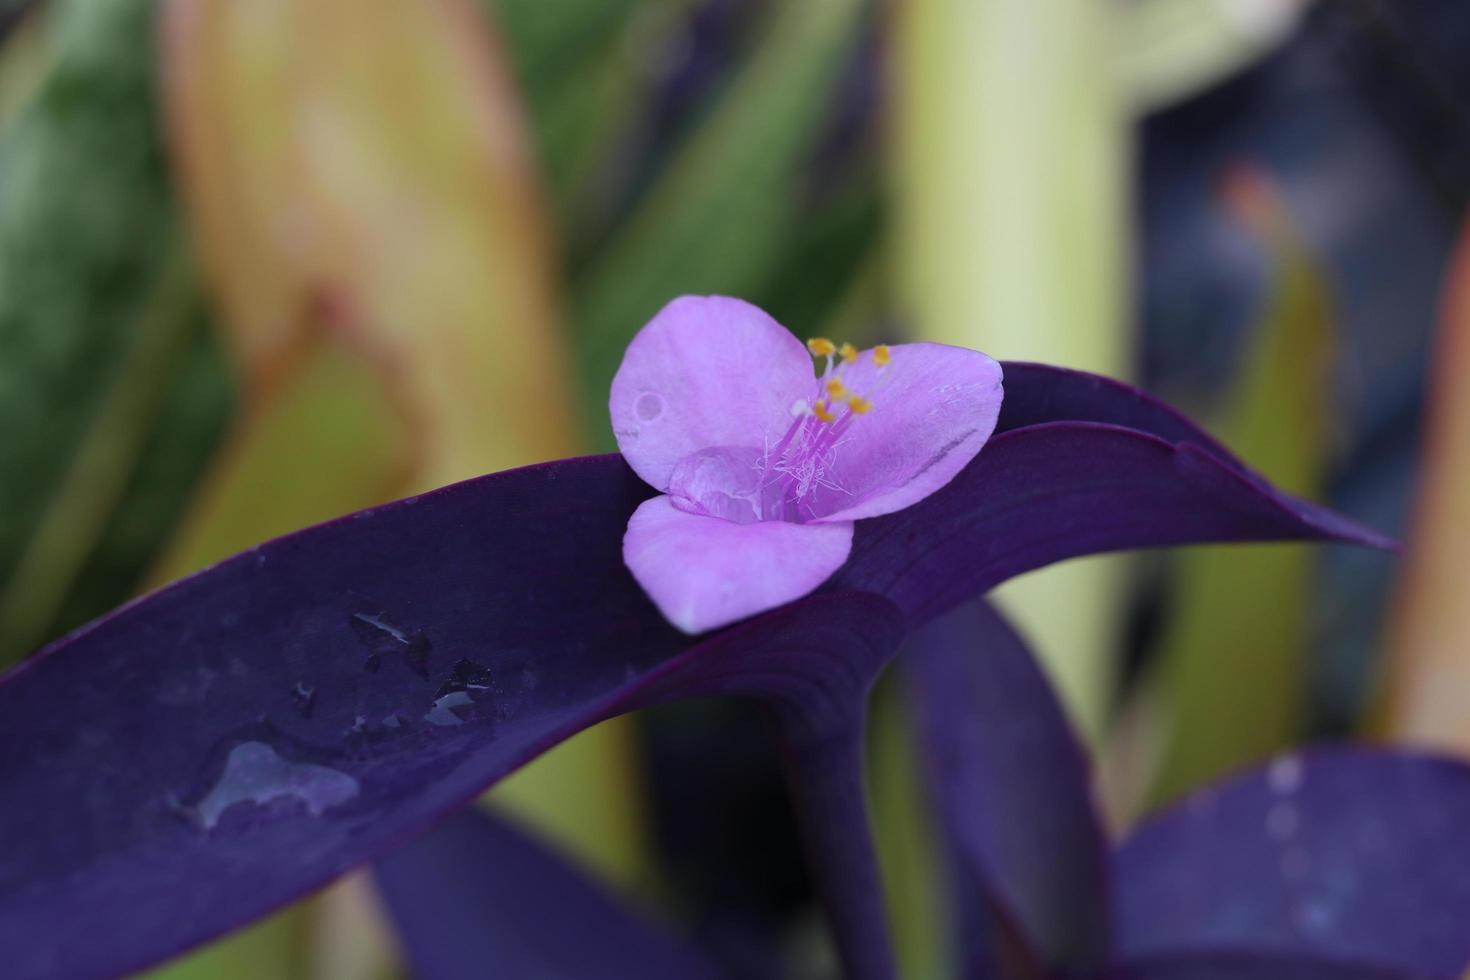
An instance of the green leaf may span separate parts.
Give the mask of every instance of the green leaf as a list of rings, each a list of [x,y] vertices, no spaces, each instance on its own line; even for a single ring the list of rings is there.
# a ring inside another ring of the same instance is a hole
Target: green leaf
[[[178,500],[192,487],[229,400],[229,387],[200,341],[202,317],[169,186],[154,101],[152,4],[144,0],[61,0],[27,23],[5,46],[7,113],[0,150],[0,417],[0,584],[0,663],[23,654],[57,632],[95,615],[125,599],[172,523]],[[20,69],[11,64],[22,41]]]
[[[1160,642],[1164,724],[1170,740],[1156,778],[1155,794],[1168,799],[1238,766],[1260,759],[1299,739],[1304,718],[1308,676],[1308,619],[1312,605],[1313,555],[1291,545],[1266,547],[1192,549],[1175,558],[1177,596]],[[1324,275],[1265,178],[1251,171],[1237,171],[1229,182],[1228,200],[1262,238],[1271,258],[1273,280],[1247,356],[1216,429],[1221,439],[1278,486],[1303,497],[1319,498],[1328,461],[1329,372],[1333,349],[1333,315]]]
[[[612,436],[603,423],[607,387],[625,348],[635,331],[668,300],[681,293],[722,293],[751,296],[760,293],[783,264],[787,243],[801,221],[799,194],[803,172],[834,96],[839,72],[853,52],[868,4],[865,0],[787,1],[778,5],[755,52],[723,94],[719,103],[678,151],[626,223],[573,285],[574,330],[584,378],[588,413],[600,443],[608,446]]]

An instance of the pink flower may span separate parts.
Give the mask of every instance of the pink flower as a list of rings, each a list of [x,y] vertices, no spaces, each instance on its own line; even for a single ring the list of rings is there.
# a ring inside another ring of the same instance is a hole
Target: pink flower
[[[844,563],[851,549],[854,521],[901,511],[940,489],[974,458],[994,430],[1002,398],[1002,372],[999,363],[976,351],[926,342],[860,350],[818,338],[806,345],[825,365],[818,377],[802,344],[763,311],[736,298],[683,296],[669,303],[633,338],[611,386],[610,416],[619,447],[630,467],[664,494],[644,502],[630,518],[623,545],[624,561],[665,618],[687,634],[704,632],[792,601],[813,591]]]

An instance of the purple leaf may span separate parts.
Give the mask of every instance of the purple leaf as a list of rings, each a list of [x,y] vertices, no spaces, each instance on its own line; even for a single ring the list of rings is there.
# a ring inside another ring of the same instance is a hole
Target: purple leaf
[[[984,600],[974,600],[921,629],[911,638],[903,664],[908,668],[935,802],[958,866],[962,886],[980,891],[979,901],[968,902],[972,916],[993,910],[989,931],[1016,931],[1034,956],[1056,971],[1081,975],[1108,962],[1107,845],[1092,806],[1089,764],[1046,680],[1021,640]],[[974,950],[976,958],[997,955],[992,951]],[[963,923],[962,932],[976,929],[973,923]]]
[[[716,977],[719,972],[688,946],[623,903],[530,838],[475,807],[466,807],[439,827],[379,863],[374,875],[413,970],[418,980],[452,980],[488,974],[511,977],[591,977],[683,980]]]
[[[0,940],[11,975],[110,974],[139,968],[251,919],[402,843],[544,749],[607,716],[666,699],[731,692],[772,702],[795,779],[812,790],[805,820],[840,823],[841,834],[808,833],[845,955],[885,976],[885,941],[877,906],[853,747],[867,683],[897,642],[906,618],[913,626],[1016,572],[1092,550],[1201,541],[1313,537],[1376,543],[1382,540],[1321,510],[1274,493],[1206,451],[1111,425],[1057,422],[998,435],[950,485],[910,510],[858,524],[852,558],[818,594],[695,643],[667,625],[622,565],[623,527],[649,491],[618,456],[577,459],[488,476],[277,539],[132,604],[61,641],[0,680],[0,836],[19,845],[0,853]],[[1006,397],[1112,417],[1120,400],[1150,404],[1126,389],[1043,368],[1020,370]],[[830,783],[806,778],[822,770],[824,752],[841,760]],[[1074,390],[1092,384],[1095,405]],[[1025,389],[1054,386],[1056,397]]]
[[[1175,444],[1139,431],[1089,422],[1056,422],[1018,429],[993,437],[974,463],[945,488],[906,511],[857,525],[851,559],[833,578],[834,586],[886,594],[913,622],[921,622],[1018,574],[1072,557],[1115,550],[1200,543],[1278,540],[1328,540],[1392,549],[1393,542],[1329,511],[1267,488],[1232,462],[1219,459],[1192,443]]]
[[[1145,823],[1120,851],[1115,867],[1119,888],[1119,943],[1127,958],[1181,954],[1195,947],[1308,957],[1328,956],[1429,977],[1458,978],[1470,964],[1470,766],[1429,756],[1364,749],[1323,749],[1280,757],[1271,764],[1195,794]]]
[[[1003,362],[1006,390],[995,434],[1057,421],[1083,421],[1103,423],[1141,431],[1172,442],[1194,442],[1213,454],[1242,468],[1229,450],[1172,407],[1139,389],[1108,377],[1050,365],[1025,362]]]

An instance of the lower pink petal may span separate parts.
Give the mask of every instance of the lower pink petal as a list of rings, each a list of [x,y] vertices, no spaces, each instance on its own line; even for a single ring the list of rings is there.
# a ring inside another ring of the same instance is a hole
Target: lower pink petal
[[[623,544],[624,561],[638,582],[667,619],[685,633],[697,635],[800,598],[814,590],[845,562],[851,547],[853,528],[851,523],[802,524],[774,521],[739,524],[718,518],[684,512],[674,507],[669,496],[657,496],[640,505],[629,521]]]

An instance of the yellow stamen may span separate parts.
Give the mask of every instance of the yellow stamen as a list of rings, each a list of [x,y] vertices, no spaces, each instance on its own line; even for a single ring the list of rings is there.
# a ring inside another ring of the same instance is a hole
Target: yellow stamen
[[[845,364],[854,362],[858,359],[860,352],[854,345],[844,342],[837,350]]]
[[[817,400],[812,407],[813,412],[820,421],[824,423],[833,423],[837,417],[828,410],[826,402],[822,400]]]
[[[846,387],[840,378],[833,377],[825,383],[825,389],[830,397],[833,401],[844,399],[848,393]]]
[[[873,406],[871,401],[853,393],[846,401],[851,411],[855,414],[864,414],[871,410]]]
[[[873,350],[874,363],[879,367],[887,366],[891,359],[891,355],[889,347],[885,345],[877,345]]]
[[[815,337],[807,340],[807,345],[812,354],[816,356],[830,356],[834,354],[837,349],[835,344],[831,340],[820,337]]]

